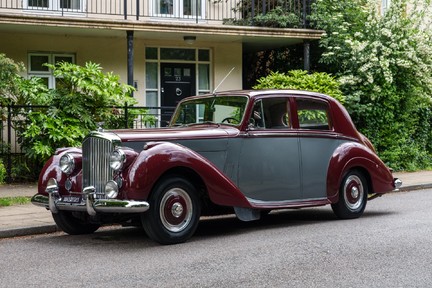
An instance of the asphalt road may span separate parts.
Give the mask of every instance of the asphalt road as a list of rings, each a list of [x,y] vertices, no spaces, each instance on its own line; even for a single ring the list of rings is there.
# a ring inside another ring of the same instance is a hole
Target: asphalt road
[[[393,193],[369,202],[363,217],[355,220],[337,220],[329,207],[286,211],[270,214],[266,220],[252,223],[243,223],[231,217],[201,221],[196,235],[188,243],[171,246],[161,246],[153,242],[139,229],[108,227],[92,235],[70,236],[60,233],[0,240],[0,287],[229,287],[432,287],[432,277],[432,189],[405,193]]]

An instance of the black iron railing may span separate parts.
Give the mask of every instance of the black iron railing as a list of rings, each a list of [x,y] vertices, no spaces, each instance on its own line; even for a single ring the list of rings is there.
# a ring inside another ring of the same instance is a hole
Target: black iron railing
[[[32,179],[31,172],[37,168],[31,167],[33,161],[28,161],[20,146],[21,141],[20,137],[22,132],[29,123],[28,118],[30,112],[42,112],[47,110],[49,106],[34,106],[10,105],[4,107],[0,106],[0,116],[1,120],[0,131],[0,158],[5,166],[7,171],[6,182],[25,180],[29,175]],[[111,116],[103,122],[99,123],[101,128],[110,129],[119,129],[123,128],[132,129],[149,129],[168,125],[167,122],[176,107],[152,107],[130,106],[125,105],[120,107],[100,107],[96,109],[108,109]],[[18,168],[20,166],[21,171],[18,176],[14,169]],[[29,173],[23,173],[22,170],[28,170]]]
[[[109,19],[146,20],[173,20],[192,21],[197,23],[202,22],[220,21],[231,23],[229,20],[243,20],[252,19],[258,15],[264,15],[274,9],[279,7],[284,11],[298,16],[302,23],[305,23],[311,0],[148,0],[144,1],[140,0],[0,0],[0,13],[6,13],[8,10],[21,11],[28,14],[41,15],[45,14],[69,17],[74,17],[79,16],[83,17]],[[253,21],[251,21],[249,25],[253,25]]]

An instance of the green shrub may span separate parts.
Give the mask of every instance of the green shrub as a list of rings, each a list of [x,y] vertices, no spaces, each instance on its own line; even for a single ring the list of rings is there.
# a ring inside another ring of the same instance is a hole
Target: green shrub
[[[328,74],[323,72],[319,73],[318,72],[310,74],[306,71],[300,70],[293,70],[286,73],[272,72],[267,77],[263,77],[258,80],[258,84],[253,87],[255,89],[293,89],[311,91],[326,94],[336,99],[341,103],[345,103],[345,98],[339,88],[339,82],[335,80],[335,78]]]
[[[6,169],[1,159],[0,160],[0,184],[3,184],[5,182],[6,176]]]
[[[126,123],[122,109],[117,107],[132,106],[138,102],[130,96],[133,87],[120,83],[119,76],[109,73],[104,73],[99,65],[91,62],[81,66],[64,62],[54,65],[47,65],[52,71],[57,80],[56,89],[47,89],[39,78],[20,79],[19,86],[27,104],[36,105],[46,105],[50,108],[34,108],[30,111],[23,112],[28,120],[21,122],[17,122],[16,126],[20,139],[21,148],[30,159],[43,163],[60,147],[74,147],[79,146],[83,138],[91,131],[102,125],[103,128],[123,128]],[[146,111],[140,111],[145,114],[144,118],[152,118],[145,115]]]
[[[15,81],[19,78],[21,78],[18,73],[24,70],[24,63],[17,63],[11,59],[6,57],[6,55],[0,52],[0,105],[6,105],[12,102],[16,102],[16,97],[18,93],[17,88]]]
[[[282,28],[298,28],[302,24],[298,15],[294,13],[290,13],[285,10],[280,6],[278,6],[265,14],[260,14],[254,17],[253,24],[257,26],[267,27]]]

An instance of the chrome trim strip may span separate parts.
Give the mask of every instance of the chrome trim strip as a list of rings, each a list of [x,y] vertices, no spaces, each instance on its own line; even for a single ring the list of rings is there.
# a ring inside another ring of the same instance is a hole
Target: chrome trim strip
[[[324,205],[332,203],[326,198],[303,199],[299,200],[291,200],[273,201],[269,201],[259,200],[250,198],[246,198],[252,206],[254,208],[283,208],[298,207],[309,206]]]

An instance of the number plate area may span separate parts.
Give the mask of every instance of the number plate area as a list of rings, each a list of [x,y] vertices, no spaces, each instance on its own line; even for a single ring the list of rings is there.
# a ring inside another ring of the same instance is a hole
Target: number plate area
[[[62,198],[62,202],[71,203],[80,203],[82,198],[81,196],[65,196]]]

